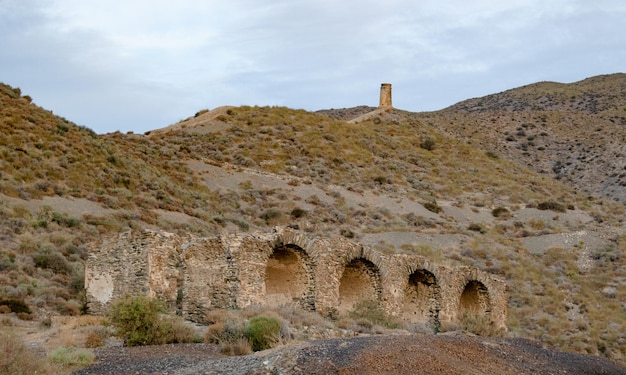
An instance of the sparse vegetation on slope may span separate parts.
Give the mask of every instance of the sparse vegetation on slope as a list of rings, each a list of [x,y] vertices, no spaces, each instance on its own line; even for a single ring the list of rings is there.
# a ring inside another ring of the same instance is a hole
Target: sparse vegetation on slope
[[[622,146],[626,141],[626,73],[593,77],[573,84],[563,84],[548,82],[533,84],[480,98],[467,100],[441,111],[419,115],[422,120],[453,136],[501,157],[519,162],[538,172],[549,175],[574,187],[581,192],[593,196],[603,196],[622,203],[626,203],[626,172],[623,162],[625,157]]]
[[[559,164],[560,181],[531,170],[553,170],[556,153],[571,148],[597,150],[589,143],[596,131],[571,132],[572,126],[582,124],[589,130],[600,115],[618,144],[619,108],[614,108],[615,98],[596,97],[593,112],[556,105],[573,93],[555,94],[540,108],[518,103],[518,96],[505,97],[508,108],[503,112],[495,107],[501,99],[483,102],[484,110],[473,110],[475,103],[423,115],[393,110],[354,125],[342,120],[351,111],[315,113],[278,107],[224,107],[215,112],[206,110],[174,126],[142,135],[117,133],[97,135],[36,106],[18,90],[2,84],[0,92],[0,129],[6,136],[0,139],[0,301],[17,301],[0,307],[1,313],[23,304],[32,310],[21,317],[43,319],[46,313],[81,314],[85,308],[82,297],[84,264],[92,239],[129,228],[151,228],[207,234],[270,229],[273,225],[287,225],[322,236],[341,236],[366,243],[385,253],[422,254],[433,261],[478,267],[501,276],[510,284],[509,329],[513,336],[537,338],[557,347],[624,360],[626,345],[624,310],[626,275],[626,240],[623,227],[624,206],[595,197],[593,189],[583,195],[563,183],[571,181],[562,168],[576,168],[566,160]],[[531,95],[544,95],[567,86],[549,84],[530,89]],[[228,342],[231,352],[251,350],[236,338]],[[374,323],[355,319],[344,324],[368,329]],[[466,320],[466,326],[488,331],[481,322]],[[565,134],[582,145],[560,143]],[[585,94],[582,107],[591,106],[591,94]],[[622,176],[608,177],[607,187]],[[223,326],[213,328],[217,341]]]

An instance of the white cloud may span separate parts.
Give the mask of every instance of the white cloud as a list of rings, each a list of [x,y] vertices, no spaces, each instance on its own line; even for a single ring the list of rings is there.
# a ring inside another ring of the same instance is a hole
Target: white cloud
[[[410,110],[437,109],[468,97],[487,94],[542,79],[574,80],[597,74],[620,71],[624,60],[626,3],[616,0],[597,0],[592,3],[579,0],[535,0],[417,1],[401,0],[379,1],[245,0],[219,1],[113,0],[105,2],[78,0],[0,0],[0,44],[7,47],[0,51],[0,79],[28,90],[37,102],[97,131],[128,130],[142,131],[166,125],[194,113],[198,109],[226,104],[277,104],[309,109],[367,104],[376,105],[378,84],[386,80],[394,84],[394,103]]]

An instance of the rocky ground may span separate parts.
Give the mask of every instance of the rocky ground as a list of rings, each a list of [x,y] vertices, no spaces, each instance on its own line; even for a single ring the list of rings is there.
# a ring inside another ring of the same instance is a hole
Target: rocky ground
[[[626,374],[626,366],[593,356],[554,351],[544,348],[540,343],[523,339],[486,338],[454,332],[440,335],[420,334],[404,336],[376,336],[320,340],[277,348],[240,357],[226,357],[219,352],[216,346],[205,344],[189,344],[126,348],[103,348],[95,350],[98,363],[73,373],[78,375],[97,374],[268,374],[496,374]]]

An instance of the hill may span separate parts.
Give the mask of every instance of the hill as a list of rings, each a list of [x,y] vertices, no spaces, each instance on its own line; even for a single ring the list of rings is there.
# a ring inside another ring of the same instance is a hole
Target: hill
[[[517,161],[540,173],[546,174],[568,184],[583,194],[605,197],[622,203],[626,203],[626,155],[624,147],[626,140],[626,73],[593,77],[576,83],[566,84],[544,82],[533,84],[496,94],[461,102],[441,111],[423,114],[420,118],[452,136],[458,138],[510,160]]]
[[[510,293],[508,326],[510,336],[536,338],[553,347],[623,360],[626,349],[626,287],[626,236],[623,223],[624,204],[600,197],[607,192],[568,186],[569,177],[553,178],[550,173],[536,173],[539,164],[550,170],[566,136],[579,140],[583,161],[575,164],[590,174],[594,140],[587,139],[598,132],[587,129],[574,135],[568,124],[585,120],[588,127],[603,118],[602,129],[619,137],[618,113],[609,87],[591,110],[591,99],[580,99],[588,110],[560,109],[517,109],[519,98],[538,94],[506,93],[507,109],[494,109],[503,98],[486,100],[488,110],[474,110],[478,99],[435,113],[414,113],[392,110],[354,124],[345,120],[363,110],[317,113],[278,107],[229,107],[201,111],[180,123],[142,135],[114,133],[98,135],[38,107],[14,88],[2,84],[0,91],[0,125],[5,136],[0,141],[0,220],[2,229],[0,263],[1,299],[26,302],[37,319],[50,313],[78,314],[85,308],[82,290],[84,260],[95,238],[133,228],[156,228],[179,233],[216,234],[268,230],[277,225],[290,226],[314,236],[346,237],[386,253],[420,254],[440,263],[478,267],[506,279]],[[523,90],[550,94],[549,108],[560,108],[563,97],[572,98],[566,86],[545,83]],[[526,132],[524,136],[512,134],[516,141],[505,140],[517,126]],[[600,83],[586,82],[585,86],[602,87]],[[613,168],[613,163],[598,168]]]

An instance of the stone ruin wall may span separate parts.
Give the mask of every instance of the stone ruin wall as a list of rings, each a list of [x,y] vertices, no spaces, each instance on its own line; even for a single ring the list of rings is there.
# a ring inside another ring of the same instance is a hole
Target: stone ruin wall
[[[179,314],[192,321],[205,324],[205,314],[212,309],[231,309],[259,305],[294,305],[329,317],[351,310],[356,302],[368,299],[378,300],[388,313],[410,323],[427,322],[435,325],[457,321],[462,312],[469,311],[487,316],[497,328],[505,328],[507,309],[506,284],[501,280],[476,268],[436,265],[422,257],[402,254],[388,255],[342,238],[309,238],[304,233],[287,228],[276,228],[272,233],[239,234],[205,238],[149,230],[128,232],[104,239],[92,245],[85,272],[85,283],[90,313],[103,314],[111,303],[127,295],[144,295],[159,298],[170,312]]]
[[[382,83],[381,85],[379,103],[379,108],[392,108],[392,85],[389,83]]]

